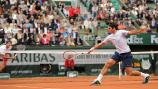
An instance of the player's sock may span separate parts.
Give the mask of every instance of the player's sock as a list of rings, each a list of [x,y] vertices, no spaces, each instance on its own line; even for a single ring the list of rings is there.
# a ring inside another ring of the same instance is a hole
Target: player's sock
[[[149,75],[141,72],[141,76],[145,77],[149,76]]]
[[[141,73],[141,76],[143,76],[143,84],[147,84],[149,82],[150,76],[149,74]]]
[[[101,83],[101,81],[103,77],[104,76],[100,73],[97,78],[96,80],[100,81]]]

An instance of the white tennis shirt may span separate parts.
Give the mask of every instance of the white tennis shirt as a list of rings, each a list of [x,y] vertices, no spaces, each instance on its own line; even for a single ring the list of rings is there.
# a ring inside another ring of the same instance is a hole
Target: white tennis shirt
[[[8,48],[7,50],[6,45],[0,45],[0,54],[4,54],[11,50],[11,48]]]
[[[131,51],[129,45],[127,43],[126,36],[128,35],[128,31],[124,30],[118,30],[113,34],[111,34],[106,37],[103,42],[104,44],[108,44],[106,43],[110,42],[115,46],[116,50],[116,52],[121,53],[119,54],[124,53],[126,53]]]

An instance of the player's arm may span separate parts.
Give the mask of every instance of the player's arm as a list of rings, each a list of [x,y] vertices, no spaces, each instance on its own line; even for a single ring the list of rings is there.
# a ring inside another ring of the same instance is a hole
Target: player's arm
[[[106,38],[105,40],[100,43],[93,46],[88,52],[88,54],[92,52],[94,50],[102,46],[102,45],[106,45],[108,43],[108,39]]]
[[[145,26],[141,26],[140,29],[132,30],[128,31],[128,33],[129,35],[133,35],[137,34],[146,33],[147,29]]]
[[[102,47],[103,42],[102,42],[98,44],[97,44],[91,48],[88,52],[88,55],[90,53],[95,49],[100,47],[101,45]]]
[[[5,54],[4,57],[6,59],[15,59],[16,57],[16,55],[12,56],[10,55],[12,54]]]

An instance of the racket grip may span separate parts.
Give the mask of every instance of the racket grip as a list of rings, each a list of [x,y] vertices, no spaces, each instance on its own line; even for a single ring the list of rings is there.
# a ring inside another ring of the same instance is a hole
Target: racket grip
[[[17,53],[15,53],[14,56],[15,58],[17,55]]]

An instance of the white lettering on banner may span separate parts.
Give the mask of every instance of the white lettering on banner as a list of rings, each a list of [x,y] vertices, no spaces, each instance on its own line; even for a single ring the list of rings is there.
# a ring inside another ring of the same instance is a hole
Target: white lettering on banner
[[[36,53],[30,52],[32,53],[26,53],[27,51],[26,49],[25,53],[19,53],[17,54],[17,58],[15,60],[9,61],[7,65],[33,65],[46,64],[50,63],[48,64],[59,64],[60,62],[64,62],[63,53],[63,51],[56,53],[56,51],[54,51],[51,53]],[[102,52],[98,54],[84,54],[76,57],[75,59],[75,63],[78,64],[103,64],[106,60],[112,56],[112,54],[103,54],[103,52]]]
[[[158,37],[155,36],[157,35],[151,35],[151,43],[154,44],[154,43],[158,44]]]
[[[32,70],[15,70],[11,71],[11,74],[32,74],[33,73]]]
[[[100,72],[102,70],[100,69],[91,69],[91,72]]]
[[[81,55],[77,56],[77,59],[99,59],[111,57],[113,55],[107,54],[93,54],[89,55]]]
[[[55,60],[55,56],[52,55],[54,54],[47,53],[49,54],[43,53],[21,53],[17,55],[16,60],[13,60],[8,63],[8,65],[36,65],[49,63],[52,64]]]
[[[149,58],[151,56],[148,54],[144,55],[142,54],[140,55],[133,55],[133,57],[139,60],[143,59],[144,58]]]
[[[143,44],[143,38],[142,37],[140,38],[136,36],[138,35],[131,35],[129,36],[131,37],[127,38],[127,42],[130,44]]]
[[[63,54],[64,50],[57,51],[57,50],[49,52],[51,51],[47,50],[49,51],[40,52],[34,51],[24,50],[26,51],[21,51],[21,54],[19,50],[19,53],[17,53],[17,57],[16,59],[11,61],[10,59],[7,65],[33,65],[48,64],[59,65],[59,63],[63,63],[64,61]],[[111,59],[111,57],[115,51],[116,50],[109,51],[111,50],[104,50],[106,49],[95,52],[97,51],[95,51],[93,55],[93,53],[91,54],[84,54],[77,56],[74,60],[76,65],[77,64],[104,64],[110,57]],[[134,55],[134,58],[140,58],[138,59],[147,58],[150,56],[147,54],[148,55],[142,54],[140,55]],[[80,53],[84,51],[74,50],[75,51],[78,53]],[[23,53],[24,52],[26,53]]]

